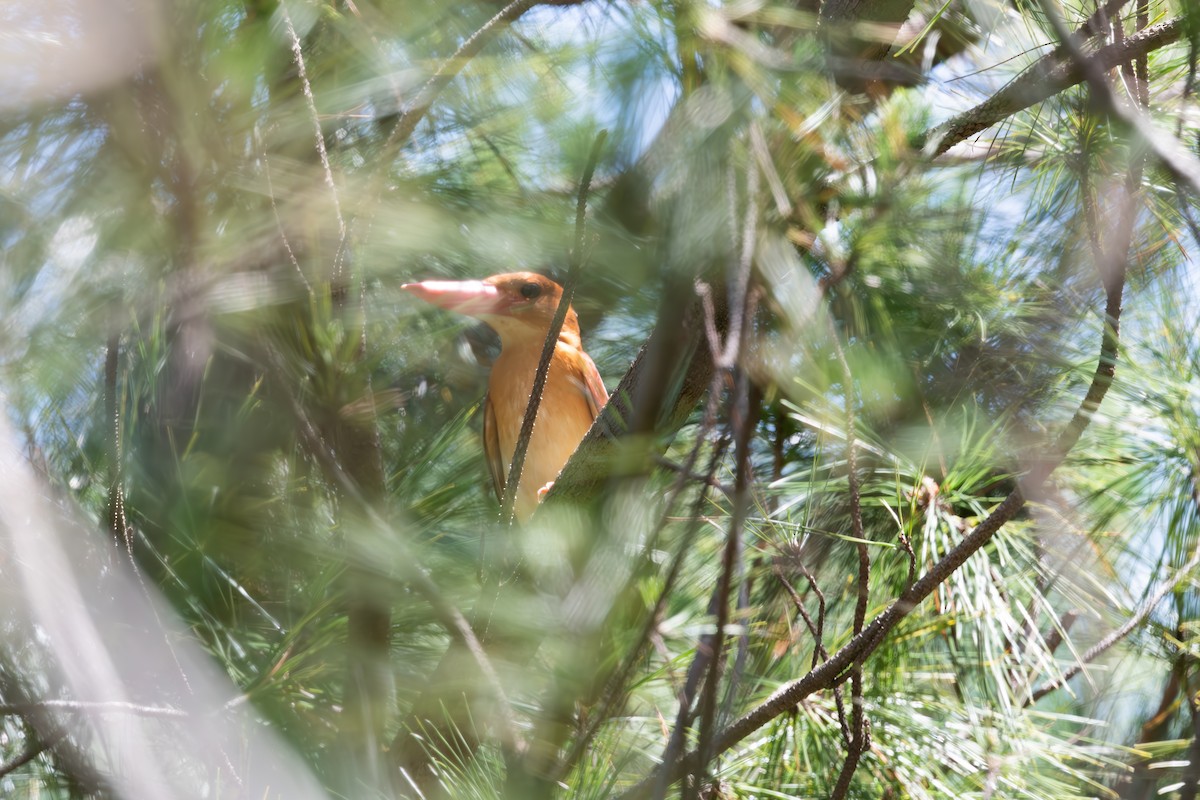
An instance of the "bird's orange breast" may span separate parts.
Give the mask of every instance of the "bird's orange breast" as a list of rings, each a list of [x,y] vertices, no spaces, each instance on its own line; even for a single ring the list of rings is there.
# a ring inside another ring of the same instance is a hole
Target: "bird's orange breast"
[[[552,360],[528,449],[514,509],[518,519],[527,519],[537,507],[539,490],[554,480],[592,424],[594,416],[587,396],[582,371],[573,362],[579,352],[559,341]],[[510,465],[530,395],[542,347],[540,339],[526,344],[505,347],[493,366],[489,382],[489,402],[493,405],[501,462],[506,472]]]

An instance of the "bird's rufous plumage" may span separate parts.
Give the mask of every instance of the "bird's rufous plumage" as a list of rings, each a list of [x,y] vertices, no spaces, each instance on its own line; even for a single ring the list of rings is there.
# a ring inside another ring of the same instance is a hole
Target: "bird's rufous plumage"
[[[531,392],[542,350],[563,290],[549,278],[528,271],[491,276],[481,281],[428,281],[403,285],[403,289],[439,307],[477,317],[497,332],[501,341],[501,353],[492,366],[484,408],[483,436],[486,458],[497,495],[501,497]],[[515,503],[516,518],[526,520],[537,507],[541,491],[554,481],[609,397],[594,363],[582,347],[577,315],[569,308],[554,351],[530,441]]]

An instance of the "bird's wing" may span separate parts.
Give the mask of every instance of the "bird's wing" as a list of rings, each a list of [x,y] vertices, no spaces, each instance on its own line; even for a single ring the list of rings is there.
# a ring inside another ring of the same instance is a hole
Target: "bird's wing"
[[[586,352],[580,350],[579,355],[585,394],[593,420],[608,401],[609,395],[594,362]]]
[[[494,406],[490,394],[484,400],[483,441],[487,466],[492,478],[494,488],[498,499],[503,500],[503,495],[506,465],[503,464]]]

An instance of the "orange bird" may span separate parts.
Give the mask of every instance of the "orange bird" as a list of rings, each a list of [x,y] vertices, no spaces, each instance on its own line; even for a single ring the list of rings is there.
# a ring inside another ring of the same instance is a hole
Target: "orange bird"
[[[519,272],[492,276],[481,281],[427,281],[402,285],[403,289],[424,300],[445,309],[479,318],[499,334],[502,351],[492,366],[484,408],[483,436],[486,458],[497,496],[501,497],[528,403],[541,353],[563,291],[554,281],[535,273]],[[582,347],[576,312],[569,308],[557,341],[529,444],[515,503],[516,518],[528,519],[609,398],[595,364]]]

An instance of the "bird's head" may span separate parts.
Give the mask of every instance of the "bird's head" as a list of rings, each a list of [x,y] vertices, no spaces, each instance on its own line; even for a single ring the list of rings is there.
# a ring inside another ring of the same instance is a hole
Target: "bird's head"
[[[445,309],[481,319],[499,334],[503,345],[527,338],[544,340],[562,295],[562,288],[555,282],[539,274],[530,272],[517,272],[491,276],[481,281],[428,281],[404,284],[401,288],[430,303]],[[578,336],[578,322],[574,311],[569,309],[563,328],[565,334]]]

